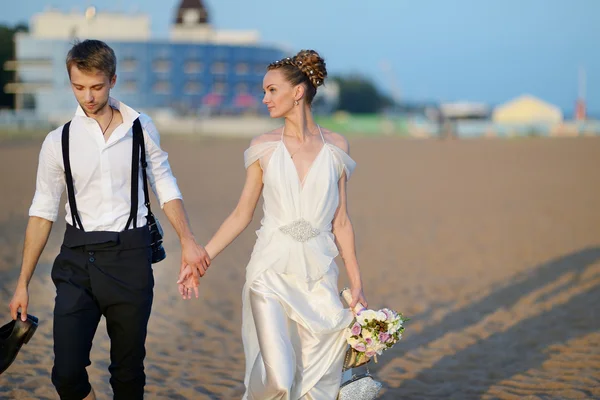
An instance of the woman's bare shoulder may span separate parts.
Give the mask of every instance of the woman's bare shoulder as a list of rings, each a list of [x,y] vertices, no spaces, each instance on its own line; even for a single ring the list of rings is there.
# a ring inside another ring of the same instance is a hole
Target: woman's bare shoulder
[[[341,149],[347,153],[349,152],[349,144],[347,139],[342,135],[338,133],[322,128],[322,132],[324,136],[326,142],[330,143]]]
[[[281,136],[282,128],[280,127],[266,133],[264,133],[253,138],[250,143],[250,146],[271,142],[275,142],[280,140]]]

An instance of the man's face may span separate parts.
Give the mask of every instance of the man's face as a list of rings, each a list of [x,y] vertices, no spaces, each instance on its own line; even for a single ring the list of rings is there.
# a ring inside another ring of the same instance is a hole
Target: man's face
[[[92,116],[98,113],[107,105],[109,97],[110,90],[114,85],[116,81],[116,75],[110,78],[103,72],[95,69],[90,71],[83,71],[77,68],[74,64],[70,71],[70,79],[73,92],[79,104],[87,115]]]

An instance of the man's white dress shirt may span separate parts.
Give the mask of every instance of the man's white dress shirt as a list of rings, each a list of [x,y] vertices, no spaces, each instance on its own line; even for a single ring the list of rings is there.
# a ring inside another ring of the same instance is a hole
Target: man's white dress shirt
[[[133,121],[139,117],[143,129],[148,167],[147,172],[149,182],[162,208],[166,202],[182,197],[170,167],[167,153],[160,148],[159,133],[149,116],[137,112],[123,103],[110,97],[109,104],[121,112],[123,123],[114,130],[106,143],[98,123],[87,116],[79,105],[70,125],[70,161],[74,184],[77,208],[85,231],[124,231],[130,212],[131,203],[132,131]],[[66,187],[65,173],[62,155],[61,139],[63,126],[47,134],[40,151],[35,194],[28,214],[56,222],[58,213],[60,198]],[[147,209],[144,203],[142,175],[140,166],[138,197],[137,227],[144,226],[146,222]],[[68,201],[65,206],[67,223],[72,224],[71,212]]]

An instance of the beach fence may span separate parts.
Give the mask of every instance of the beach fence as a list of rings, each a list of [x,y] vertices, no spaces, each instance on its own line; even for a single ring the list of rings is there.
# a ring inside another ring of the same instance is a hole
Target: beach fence
[[[496,137],[501,138],[528,137],[551,137],[600,136],[600,120],[568,121],[552,124],[543,123],[519,124],[496,123],[490,120],[450,120],[441,124],[422,115],[353,114],[338,112],[330,115],[319,115],[315,117],[316,122],[329,130],[350,136],[391,136],[413,138],[437,138],[450,136],[456,138]],[[170,135],[175,134],[195,136],[222,137],[253,137],[272,130],[281,125],[283,121],[262,115],[231,115],[179,116],[163,110],[142,110],[150,115],[161,134]],[[0,110],[0,131],[11,132],[11,136],[18,136],[21,131],[25,137],[32,132],[49,132],[72,118],[72,112],[45,118],[37,114],[32,110]]]
[[[414,137],[441,137],[448,135],[457,138],[476,138],[480,137],[495,138],[540,137],[564,137],[587,136],[600,136],[600,121],[596,120],[578,121],[567,121],[553,124],[543,123],[524,123],[518,124],[498,123],[488,120],[461,120],[447,121],[442,125],[417,116],[409,118],[406,123],[409,136]]]
[[[36,114],[34,110],[22,110],[18,111],[6,109],[0,109],[0,129],[17,132],[20,131],[47,130],[54,129],[51,121]]]

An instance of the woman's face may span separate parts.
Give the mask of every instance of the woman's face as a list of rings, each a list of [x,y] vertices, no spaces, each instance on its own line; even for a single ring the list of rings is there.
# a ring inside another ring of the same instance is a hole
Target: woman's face
[[[281,70],[277,69],[267,71],[263,80],[263,87],[264,93],[263,102],[267,107],[271,118],[280,118],[286,116],[294,107],[295,93],[295,89],[287,79]]]

